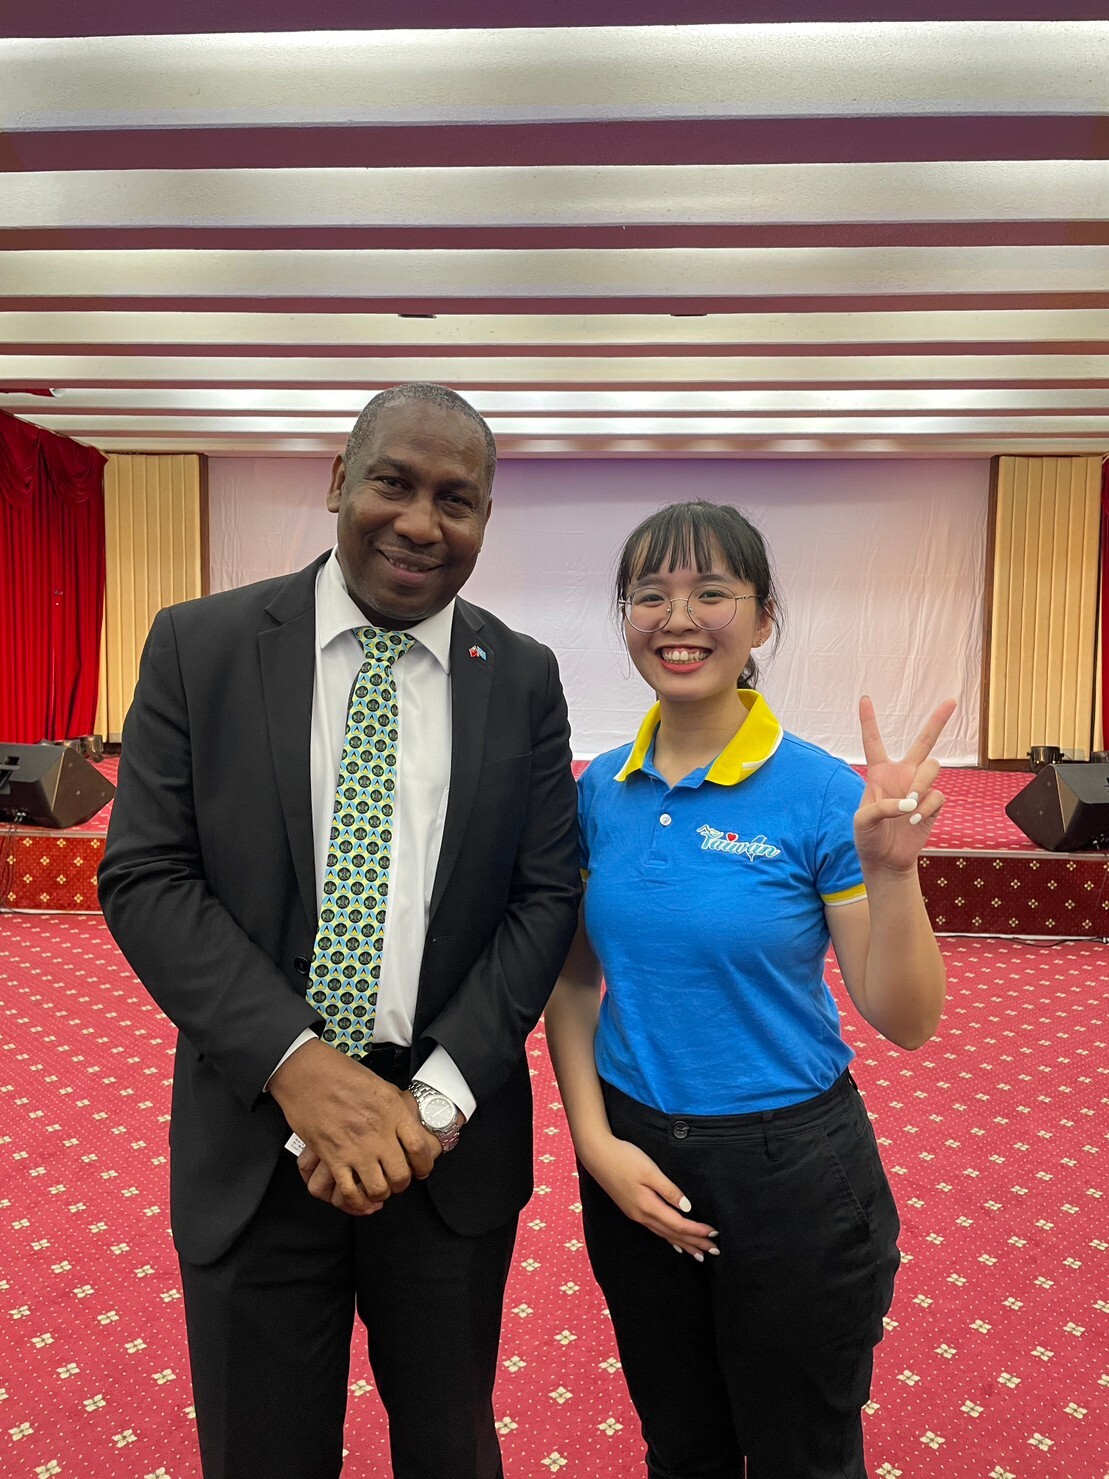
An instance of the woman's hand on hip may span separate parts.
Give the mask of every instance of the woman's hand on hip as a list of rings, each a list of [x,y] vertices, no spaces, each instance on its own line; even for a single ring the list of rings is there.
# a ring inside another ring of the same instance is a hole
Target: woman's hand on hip
[[[679,1252],[687,1252],[702,1262],[705,1254],[718,1255],[720,1250],[713,1241],[716,1231],[707,1223],[690,1220],[691,1205],[680,1188],[665,1176],[656,1164],[634,1144],[611,1136],[582,1159],[587,1170],[627,1217],[668,1242]]]

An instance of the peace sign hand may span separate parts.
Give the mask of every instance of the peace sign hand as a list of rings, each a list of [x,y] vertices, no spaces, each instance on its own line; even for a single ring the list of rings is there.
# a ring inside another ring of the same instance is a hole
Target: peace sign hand
[[[935,710],[901,761],[891,760],[885,750],[870,697],[860,699],[859,714],[864,752],[867,764],[867,784],[854,821],[856,847],[864,870],[883,869],[894,872],[911,872],[946,799],[932,786],[940,771],[939,763],[928,757],[956,707],[955,700],[945,700]]]

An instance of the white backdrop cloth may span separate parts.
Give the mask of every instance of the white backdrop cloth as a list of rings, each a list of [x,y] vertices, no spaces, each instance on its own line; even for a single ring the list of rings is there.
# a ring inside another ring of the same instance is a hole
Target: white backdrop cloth
[[[774,657],[764,664],[762,689],[787,728],[850,761],[863,758],[857,720],[858,697],[870,693],[891,753],[900,752],[938,699],[953,696],[960,705],[936,753],[950,765],[977,763],[989,464],[986,459],[838,461],[505,461],[497,469],[493,512],[482,555],[464,594],[550,645],[559,657],[570,709],[575,754],[585,758],[630,739],[653,696],[629,666],[612,609],[612,574],[621,543],[638,521],[666,502],[695,498],[734,503],[745,510],[768,539],[784,601],[786,631]],[[209,465],[212,590],[221,590],[299,568],[334,542],[334,519],[323,506],[331,464],[321,458],[212,458]]]

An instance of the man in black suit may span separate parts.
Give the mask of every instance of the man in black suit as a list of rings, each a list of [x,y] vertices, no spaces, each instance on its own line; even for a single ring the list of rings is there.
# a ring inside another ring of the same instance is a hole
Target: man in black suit
[[[524,1044],[546,1001],[574,929],[579,894],[575,808],[566,709],[553,654],[457,596],[476,563],[489,515],[496,449],[486,423],[464,400],[439,386],[401,386],[370,401],[333,466],[327,506],[338,515],[338,548],[299,573],[162,610],[151,629],[124,738],[118,790],[99,883],[107,923],[140,978],[179,1030],[170,1132],[173,1230],[180,1261],[205,1479],[333,1479],[340,1471],[350,1337],[356,1308],[367,1328],[372,1366],[387,1411],[395,1479],[498,1479],[502,1472],[491,1403],[504,1289],[519,1213],[532,1187],[531,1093]],[[336,916],[336,878],[350,878],[336,777],[352,768],[380,849],[370,910]],[[365,682],[383,683],[394,729],[365,731]],[[392,643],[400,652],[389,672],[369,679],[372,646]],[[372,742],[386,764],[358,772],[358,746]],[[306,1144],[298,1159],[285,1148],[291,1131]]]

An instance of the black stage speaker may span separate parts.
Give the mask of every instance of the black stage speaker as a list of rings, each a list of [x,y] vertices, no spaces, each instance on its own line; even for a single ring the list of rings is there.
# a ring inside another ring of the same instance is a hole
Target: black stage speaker
[[[1005,808],[1007,815],[1028,838],[1046,850],[1062,852],[1094,848],[1109,848],[1109,764],[1063,762],[1045,766],[1035,777]]]
[[[61,744],[20,745],[0,742],[0,820],[23,821],[33,825],[62,829],[77,826],[93,817],[115,795],[115,787],[75,750]]]

